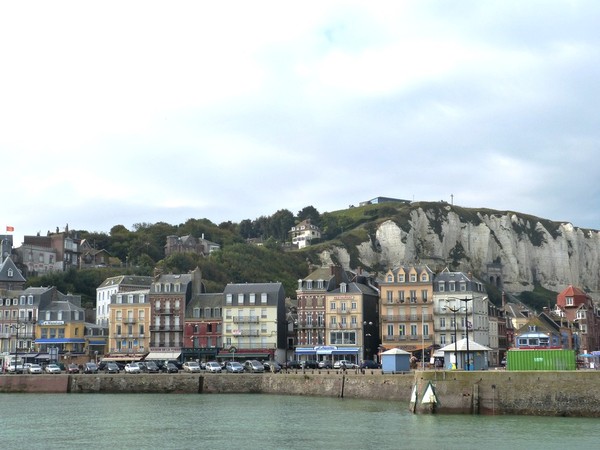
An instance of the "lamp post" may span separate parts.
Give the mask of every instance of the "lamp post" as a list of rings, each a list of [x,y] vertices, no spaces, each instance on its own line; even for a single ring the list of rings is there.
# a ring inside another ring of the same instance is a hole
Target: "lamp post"
[[[456,316],[459,311],[460,311],[462,307],[450,306],[449,300],[447,298],[446,300],[447,305],[443,308],[452,312],[453,313],[454,333],[454,360],[455,368],[458,368],[457,353],[458,352],[457,347],[457,331]]]
[[[468,302],[472,300],[473,299],[466,298],[462,298],[464,299],[457,299],[464,303],[465,315],[466,344],[466,365],[465,363],[466,370],[470,370],[470,362],[469,339],[469,333],[468,310]]]
[[[372,359],[370,358],[369,357],[370,343],[371,333],[367,333],[367,325],[369,328],[373,326],[373,322],[369,321],[364,321],[363,324],[364,343],[365,345],[364,360]]]
[[[15,362],[14,366],[15,374],[17,373],[18,363],[18,359],[19,337],[19,331],[21,328],[25,328],[27,324],[24,322],[19,322],[18,319],[16,324],[14,324],[10,325],[10,328],[16,332],[15,349]],[[22,369],[23,371],[23,367],[22,365]]]

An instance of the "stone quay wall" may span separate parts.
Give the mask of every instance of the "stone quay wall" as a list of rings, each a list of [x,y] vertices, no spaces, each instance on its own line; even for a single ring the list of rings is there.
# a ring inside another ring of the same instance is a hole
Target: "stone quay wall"
[[[477,371],[473,372],[453,371],[419,371],[402,374],[383,374],[379,371],[341,373],[337,371],[313,371],[273,374],[131,374],[27,375],[0,375],[0,392],[55,393],[169,393],[186,394],[253,393],[289,395],[301,395],[382,400],[404,402],[408,408],[416,385],[415,413],[519,415],[572,416],[600,417],[600,371],[579,371],[549,372]],[[423,404],[423,394],[430,385],[435,393],[435,404]]]
[[[415,373],[415,382],[417,386],[417,412],[431,412],[432,405],[422,405],[422,395],[430,382],[433,387],[438,402],[433,406],[434,412],[443,413],[476,414],[498,415],[505,414],[547,416],[600,417],[600,371],[589,370],[579,371],[477,371],[473,372],[451,371],[420,371]]]

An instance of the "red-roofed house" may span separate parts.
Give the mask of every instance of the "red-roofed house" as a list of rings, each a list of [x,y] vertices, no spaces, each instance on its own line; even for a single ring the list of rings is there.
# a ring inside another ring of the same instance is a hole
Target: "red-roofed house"
[[[557,296],[557,302],[553,313],[573,324],[573,328],[578,328],[580,339],[580,345],[579,347],[581,352],[589,352],[599,350],[600,340],[600,317],[598,313],[598,308],[590,296],[579,288],[570,285]]]

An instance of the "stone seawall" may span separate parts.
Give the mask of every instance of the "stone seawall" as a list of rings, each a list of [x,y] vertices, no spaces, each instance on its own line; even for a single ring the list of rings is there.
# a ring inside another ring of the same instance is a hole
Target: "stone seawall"
[[[451,371],[419,371],[408,374],[382,374],[377,370],[366,374],[308,371],[284,374],[151,374],[130,375],[126,374],[108,375],[0,375],[0,392],[57,393],[168,393],[191,394],[248,393],[321,396],[344,398],[371,399],[404,402],[408,406],[415,385],[417,389],[416,413],[501,414],[600,417],[600,371],[537,372],[487,371],[473,372]],[[432,387],[436,400],[434,405],[423,405],[424,393],[428,386]]]
[[[415,373],[415,380],[419,393],[423,393],[428,383],[432,384],[437,400],[435,411],[439,413],[482,414],[494,415],[505,414],[548,416],[600,417],[600,371],[584,371],[489,371],[469,372],[453,371],[424,371]],[[421,407],[421,412],[427,412],[428,407]]]

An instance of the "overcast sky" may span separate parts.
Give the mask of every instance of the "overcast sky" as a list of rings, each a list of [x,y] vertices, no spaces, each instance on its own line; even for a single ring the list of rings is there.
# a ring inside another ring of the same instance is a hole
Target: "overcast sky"
[[[288,209],[294,213],[311,204],[323,214],[378,196],[431,201],[445,200],[461,206],[511,210],[594,229],[600,229],[600,112],[600,2],[596,1],[281,1],[144,1],[1,2],[0,10],[0,150],[3,172],[1,215],[6,225],[15,227],[15,246],[21,244],[23,236],[65,227],[108,233],[113,225],[164,222],[177,225],[191,218],[238,222]]]

